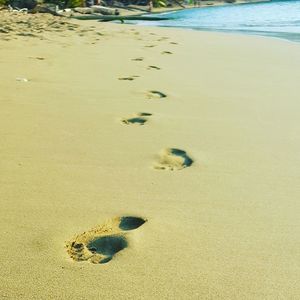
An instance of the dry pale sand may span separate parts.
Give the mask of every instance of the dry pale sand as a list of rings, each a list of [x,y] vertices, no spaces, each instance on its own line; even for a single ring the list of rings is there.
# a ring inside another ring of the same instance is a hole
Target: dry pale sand
[[[38,30],[39,21],[32,19],[30,32],[35,36],[16,35],[23,23],[7,23],[6,34],[2,30],[0,44],[0,154],[1,174],[0,203],[1,251],[0,299],[299,299],[300,291],[300,117],[299,85],[300,73],[299,44],[273,39],[225,34],[147,28],[99,23],[54,24],[51,16],[40,21],[47,26]],[[101,257],[88,258],[86,245],[96,237],[112,234],[122,240],[121,250],[106,264],[90,263],[101,261]],[[118,225],[123,216],[135,216],[148,220],[138,228],[123,232]]]

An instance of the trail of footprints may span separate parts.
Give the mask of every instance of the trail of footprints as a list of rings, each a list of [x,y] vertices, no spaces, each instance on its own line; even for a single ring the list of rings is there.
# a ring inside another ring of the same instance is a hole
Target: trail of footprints
[[[183,150],[175,148],[167,148],[162,150],[158,158],[156,163],[154,165],[154,169],[161,170],[171,170],[169,171],[180,170],[189,167],[193,164],[192,158]],[[147,123],[148,119],[152,114],[148,113],[139,113],[130,117],[126,117],[121,120],[123,124],[130,125],[143,125]],[[147,99],[153,100],[164,99],[168,95],[160,91],[154,90],[150,90],[146,95]],[[146,68],[149,70],[160,70],[161,68],[154,65],[150,65]],[[130,60],[139,62],[144,61],[144,57],[138,57]],[[156,40],[157,42],[166,41],[170,39],[167,37],[162,37]],[[144,46],[147,48],[152,48],[158,46],[153,44],[152,44]],[[164,51],[160,54],[172,54],[172,52],[168,51]],[[178,43],[172,41],[168,44],[177,45]],[[124,80],[128,78],[126,78],[118,78]],[[156,34],[150,33],[152,35]]]
[[[110,261],[121,251],[127,248],[129,244],[127,237],[131,230],[135,230],[143,225],[147,220],[143,218],[134,216],[124,216],[111,219],[106,222],[76,236],[66,243],[67,254],[75,261],[87,261],[94,264],[104,264]],[[171,170],[169,171],[180,170],[189,167],[194,163],[193,159],[183,150],[175,148],[167,148],[162,150],[153,166],[157,170]],[[146,124],[152,115],[151,113],[142,112],[121,119],[121,123],[125,125],[134,125],[141,126]],[[167,94],[157,90],[151,90],[147,92],[146,97],[149,100],[159,100],[167,98]],[[132,81],[139,77],[136,75],[125,77],[120,77],[117,79],[124,81]],[[140,62],[145,61],[143,57],[132,58],[132,61]],[[160,67],[149,65],[148,69],[160,70]],[[162,41],[169,40],[165,36],[157,41]],[[173,54],[169,51],[164,51],[160,54]],[[155,45],[148,45],[144,47],[151,48],[157,46]],[[169,44],[177,44],[174,41]]]

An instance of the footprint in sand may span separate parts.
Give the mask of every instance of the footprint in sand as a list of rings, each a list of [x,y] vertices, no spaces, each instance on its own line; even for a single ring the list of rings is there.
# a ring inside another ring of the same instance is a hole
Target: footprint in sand
[[[145,59],[143,57],[140,57],[131,59],[133,61],[142,61]]]
[[[144,47],[148,48],[152,48],[158,46],[156,45],[147,45]]]
[[[43,57],[28,57],[31,59],[41,60],[45,60],[45,58]]]
[[[146,113],[142,112],[144,113],[139,113],[132,117],[126,118],[124,118],[120,121],[123,121],[121,122],[127,125],[144,125],[148,120],[147,116],[151,116],[153,114],[149,113]]]
[[[157,70],[161,70],[161,68],[153,65],[150,65],[150,67],[149,65],[147,69],[150,70],[154,70],[152,69]]]
[[[133,76],[127,77],[120,77],[117,79],[124,81],[132,81],[139,77],[140,76],[134,75]]]
[[[77,236],[66,243],[66,248],[69,255],[74,261],[88,261],[97,264],[101,264],[109,262],[118,252],[128,247],[128,242],[126,238],[127,232],[136,229],[144,224],[147,220],[143,218],[132,216],[125,216],[121,217],[117,217],[109,220],[102,225],[96,227]]]
[[[170,42],[170,44],[174,45],[178,45],[178,43],[176,42]]]
[[[168,51],[164,51],[160,53],[163,54],[169,54],[167,55],[174,54],[172,52]]]
[[[36,37],[38,36],[34,34],[29,32],[21,32],[23,33],[19,33],[15,34],[18,36],[31,37]]]
[[[157,40],[158,41],[164,41],[170,39],[167,37],[162,37]]]
[[[156,90],[152,90],[148,92],[147,95],[148,99],[158,99],[165,98],[168,96],[164,93]]]
[[[193,164],[193,160],[189,157],[185,151],[179,149],[173,148],[167,148],[162,151],[159,158],[158,162],[154,165],[154,168],[160,170],[169,170],[173,171],[174,170],[181,170],[187,167],[189,167]]]

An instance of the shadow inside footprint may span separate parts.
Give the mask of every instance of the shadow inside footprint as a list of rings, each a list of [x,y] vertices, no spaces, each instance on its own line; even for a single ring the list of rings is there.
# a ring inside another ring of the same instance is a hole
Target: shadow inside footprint
[[[160,98],[165,98],[168,96],[162,92],[154,90],[150,90],[152,91],[149,91],[148,96],[148,98],[152,99],[155,98],[153,99],[157,98],[155,99]]]
[[[152,116],[152,114],[151,113],[147,113],[143,112],[138,114],[141,116]]]
[[[45,58],[43,57],[28,57],[31,59],[41,60],[45,60]]]
[[[96,253],[106,256],[105,258],[101,260],[101,264],[109,261],[115,254],[124,249],[128,246],[128,244],[124,236],[115,235],[113,236],[106,236],[100,237],[94,240],[87,244],[87,246],[88,250],[95,254]],[[111,258],[108,260],[106,259]]]
[[[142,61],[145,59],[143,57],[140,57],[132,59],[132,61]]]
[[[142,218],[129,216],[127,217],[122,217],[119,226],[119,228],[126,231],[135,229],[139,227],[145,223],[147,221]]]
[[[121,77],[117,79],[122,80],[126,80],[130,81],[134,80],[134,77]]]
[[[162,68],[152,65],[151,65],[147,67],[149,68],[147,69],[152,69],[159,70]]]
[[[144,125],[145,122],[146,124],[147,120],[147,119],[139,117],[135,117],[131,118],[122,120],[123,123],[128,125],[131,124]]]

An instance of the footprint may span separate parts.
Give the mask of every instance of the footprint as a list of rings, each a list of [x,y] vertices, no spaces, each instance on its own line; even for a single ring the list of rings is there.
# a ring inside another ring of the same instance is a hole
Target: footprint
[[[132,81],[139,77],[140,76],[134,75],[133,76],[127,77],[121,77],[117,79],[122,80],[124,81],[127,80],[128,81]]]
[[[154,90],[150,90],[152,91],[149,91],[147,95],[148,97],[148,99],[156,99],[165,98],[168,96],[164,93],[159,91]]]
[[[163,54],[170,54],[168,55],[173,54],[172,52],[168,51],[164,51],[160,53]]]
[[[185,151],[179,149],[173,148],[169,148],[164,150],[163,150],[161,154],[158,162],[154,166],[155,169],[164,170],[172,170],[170,171],[177,170],[181,170],[187,167],[189,167],[193,164],[193,160],[189,157]]]
[[[147,45],[144,47],[148,48],[152,48],[158,46],[156,45]]]
[[[174,45],[178,45],[178,43],[176,42],[170,42],[170,44]]]
[[[127,125],[143,125],[149,120],[145,117],[153,115],[149,113],[139,113],[132,117],[128,118],[126,118],[122,119],[122,123],[123,123]]]
[[[142,61],[145,59],[142,57],[137,57],[139,58],[130,59],[133,61]]]
[[[158,41],[164,41],[170,39],[167,37],[162,37],[157,40]]]
[[[151,70],[152,69],[159,70],[162,68],[152,65],[148,66],[148,69]]]
[[[99,264],[107,263],[119,252],[128,247],[128,242],[126,238],[127,232],[138,228],[144,224],[147,220],[143,218],[132,216],[122,216],[124,217],[119,217],[109,220],[104,224],[96,227],[77,236],[73,239],[67,242],[66,245],[67,252],[72,259],[76,261],[88,261],[92,263]]]
[[[43,57],[28,57],[31,59],[44,60],[46,59]]]
[[[16,33],[17,36],[32,37],[36,37],[38,36],[34,34],[29,32],[24,32],[20,33]]]
[[[126,80],[131,81],[135,79],[132,77],[122,77],[117,79],[122,80]]]

